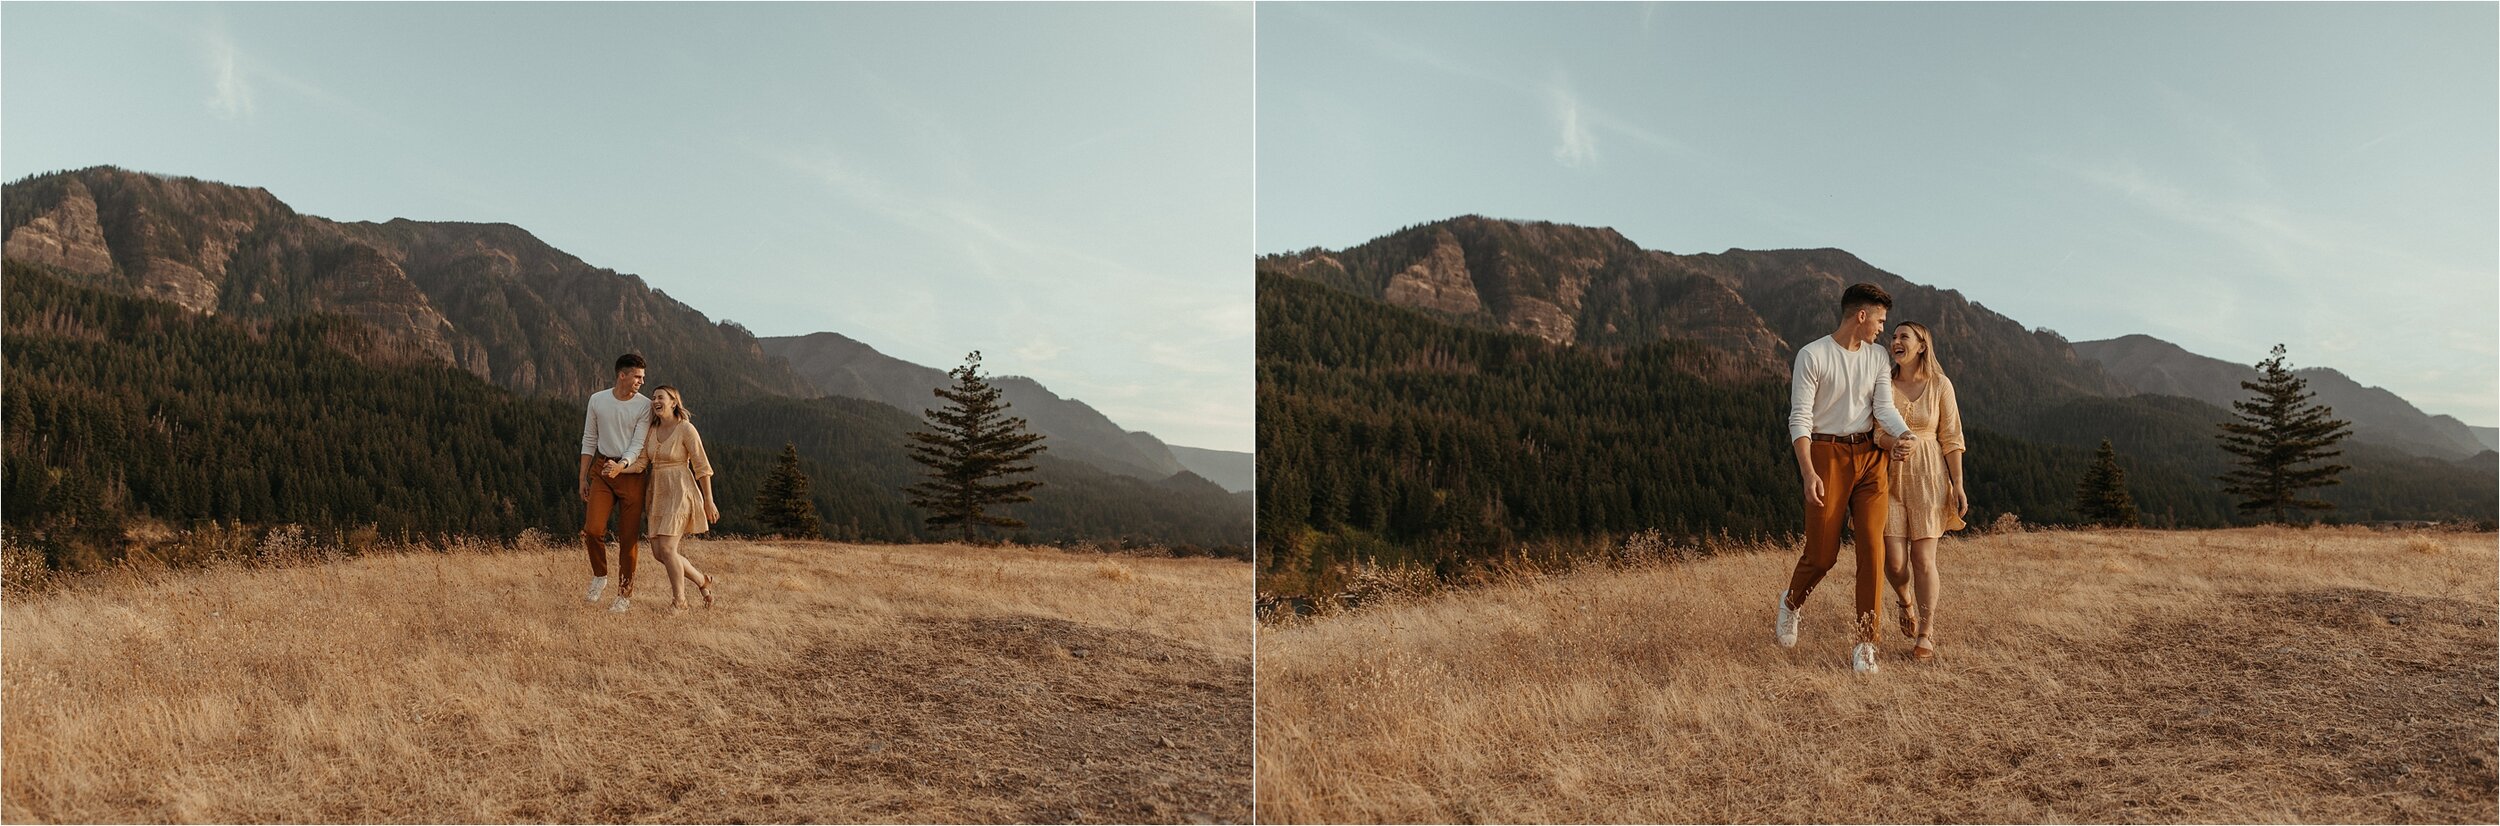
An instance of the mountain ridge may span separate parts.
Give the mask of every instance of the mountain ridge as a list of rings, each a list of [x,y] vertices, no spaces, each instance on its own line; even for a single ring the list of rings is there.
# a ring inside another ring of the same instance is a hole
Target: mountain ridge
[[[2319,402],[2332,408],[2337,416],[2353,423],[2354,440],[2380,444],[2413,454],[2444,459],[2462,459],[2491,448],[2473,428],[2450,416],[2428,414],[2389,390],[2362,384],[2330,366],[2299,367],[2295,372],[2307,379]],[[2139,391],[2195,398],[2228,410],[2232,402],[2249,397],[2239,382],[2259,379],[2254,365],[2239,364],[2195,353],[2176,344],[2145,334],[2132,334],[2115,338],[2075,343],[2075,349]]]
[[[193,312],[266,321],[327,312],[371,324],[407,357],[450,365],[519,393],[568,397],[606,385],[616,352],[641,352],[691,396],[805,395],[807,383],[763,355],[752,334],[733,322],[719,321],[650,287],[640,277],[593,266],[509,223],[413,221],[341,222],[297,212],[264,189],[101,166],[23,179],[5,186],[5,257],[41,265],[110,292],[169,301]]]
[[[1179,450],[1146,431],[1128,431],[1080,399],[1059,396],[1034,378],[1003,374],[992,379],[1010,406],[1010,414],[1025,417],[1034,431],[1046,435],[1051,451],[1118,473],[1147,480],[1160,480],[1185,471],[1197,471],[1177,456]],[[765,354],[787,361],[792,370],[823,393],[878,401],[915,414],[932,403],[932,389],[952,383],[946,371],[890,356],[865,343],[833,331],[794,336],[759,337]],[[1225,483],[1226,490],[1246,490]],[[1214,480],[1202,471],[1199,477]]]
[[[1964,297],[1960,292],[1912,282],[1835,248],[1683,254],[1643,249],[1613,229],[1467,215],[1408,227],[1349,248],[1261,256],[1258,270],[1307,281],[1478,328],[1529,334],[1554,344],[1621,348],[1661,341],[1697,343],[1730,357],[1712,369],[1717,378],[1784,378],[1796,348],[1830,333],[1840,292],[1851,282],[1873,282],[1894,295],[1893,321],[1919,321],[1937,331],[1937,351],[1972,406],[1988,411],[2081,396],[2124,395],[2128,388],[2077,355],[2063,338],[2045,329],[2031,329]]]
[[[851,528],[861,537],[907,538],[916,531],[899,499],[901,432],[919,417],[875,400],[826,399],[740,324],[714,320],[632,275],[593,266],[512,224],[420,221],[339,222],[298,213],[266,190],[106,166],[24,178],[0,189],[8,265],[59,280],[65,306],[146,306],[206,325],[198,335],[322,335],[290,346],[336,351],[374,368],[439,365],[531,402],[573,403],[609,382],[616,352],[640,352],[652,361],[652,382],[677,385],[721,432],[720,451],[760,468],[785,441],[799,441],[804,460],[832,475],[819,477],[819,504],[838,480],[870,513]],[[1065,454],[1044,457],[1041,475],[1067,494],[1030,505],[1052,526],[1033,531],[1040,538],[1096,537],[1232,546],[1248,542],[1250,505],[1166,458],[1169,472],[1136,481]],[[42,437],[64,425],[51,417],[75,412],[80,426],[125,420],[147,404],[128,398],[129,351],[86,348],[94,326],[45,317],[12,329],[12,346],[50,336],[72,358],[112,359],[55,377],[65,393],[115,398],[109,413],[50,403],[23,412],[21,432],[11,433],[9,463],[33,462]],[[156,508],[151,491],[114,488],[131,475],[98,454],[105,511]],[[372,521],[373,500],[350,497],[321,518]],[[410,531],[458,527],[439,508],[399,520]],[[175,520],[207,519],[195,504],[156,511]],[[483,489],[462,495],[502,493],[507,501],[546,493]],[[212,406],[230,404],[213,383],[200,391]],[[863,456],[875,456],[873,473],[854,473]],[[736,495],[743,478],[724,480],[724,493]],[[80,431],[108,435],[128,423]],[[426,420],[408,419],[410,432],[423,432]],[[1141,438],[1110,426],[1127,445]],[[77,375],[106,384],[78,388]],[[386,415],[418,415],[404,406]]]

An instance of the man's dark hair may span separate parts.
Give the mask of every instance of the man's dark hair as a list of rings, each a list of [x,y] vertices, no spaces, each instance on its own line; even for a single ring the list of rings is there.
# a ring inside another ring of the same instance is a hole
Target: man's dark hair
[[[628,353],[619,357],[615,363],[615,371],[620,373],[626,370],[634,368],[648,368],[643,357],[635,353]]]
[[[1880,306],[1889,311],[1893,306],[1893,299],[1888,293],[1879,287],[1870,283],[1858,283],[1850,286],[1844,291],[1841,302],[1840,316],[1845,318],[1866,307]]]

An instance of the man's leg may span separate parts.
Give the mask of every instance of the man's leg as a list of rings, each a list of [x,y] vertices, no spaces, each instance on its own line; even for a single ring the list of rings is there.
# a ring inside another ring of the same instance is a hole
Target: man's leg
[[[637,546],[643,532],[648,473],[618,474],[612,481],[619,499],[616,534],[618,538],[620,595],[630,597],[633,593],[637,560]]]
[[[605,577],[609,574],[604,543],[609,518],[617,497],[605,478],[594,474],[592,480],[586,505],[584,525],[582,531],[583,541],[588,553],[593,577]]]
[[[1858,471],[1848,494],[1851,527],[1856,552],[1857,570],[1855,609],[1864,642],[1880,642],[1881,593],[1886,583],[1884,530],[1888,521],[1888,484],[1887,463],[1882,452],[1869,446],[1852,457],[1851,463]]]
[[[1802,606],[1810,592],[1837,562],[1840,537],[1850,490],[1843,446],[1825,442],[1813,442],[1810,446],[1810,462],[1825,486],[1824,504],[1820,506],[1805,502],[1805,548],[1793,571],[1788,587],[1788,605],[1793,608]]]

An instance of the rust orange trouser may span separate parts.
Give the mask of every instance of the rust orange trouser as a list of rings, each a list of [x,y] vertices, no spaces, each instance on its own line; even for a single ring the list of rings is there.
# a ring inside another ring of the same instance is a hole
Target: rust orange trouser
[[[637,544],[643,529],[647,473],[640,472],[619,474],[611,479],[593,471],[583,533],[593,576],[608,576],[608,568],[604,543],[611,510],[618,516],[619,578],[620,593],[631,588],[635,577]]]
[[[1814,587],[1837,562],[1843,525],[1849,526],[1853,535],[1856,563],[1855,615],[1862,641],[1880,642],[1880,592],[1885,583],[1883,532],[1886,525],[1889,489],[1884,453],[1871,442],[1852,445],[1819,441],[1810,443],[1810,464],[1825,486],[1824,503],[1819,507],[1807,501],[1805,547],[1789,583],[1789,603],[1801,607]]]

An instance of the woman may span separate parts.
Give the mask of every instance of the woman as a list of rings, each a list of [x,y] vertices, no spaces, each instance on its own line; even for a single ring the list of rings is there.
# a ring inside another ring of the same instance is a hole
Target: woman
[[[1969,506],[1961,472],[1965,443],[1954,389],[1935,359],[1931,331],[1916,322],[1898,324],[1890,344],[1892,392],[1895,406],[1918,439],[1905,447],[1880,434],[1879,441],[1891,453],[1889,518],[1886,533],[1886,576],[1896,594],[1904,634],[1915,640],[1911,658],[1923,662],[1935,658],[1932,625],[1938,587],[1936,551],[1942,533],[1963,528]],[[1915,610],[1905,588],[1915,583]]]
[[[720,517],[713,497],[711,468],[699,433],[692,424],[679,392],[672,386],[662,386],[652,391],[653,422],[646,438],[643,456],[649,461],[648,498],[645,510],[655,557],[669,573],[672,598],[671,613],[683,612],[688,606],[684,589],[689,580],[697,584],[707,608],[714,604],[713,578],[696,569],[680,550],[684,536],[707,532],[710,524]]]

